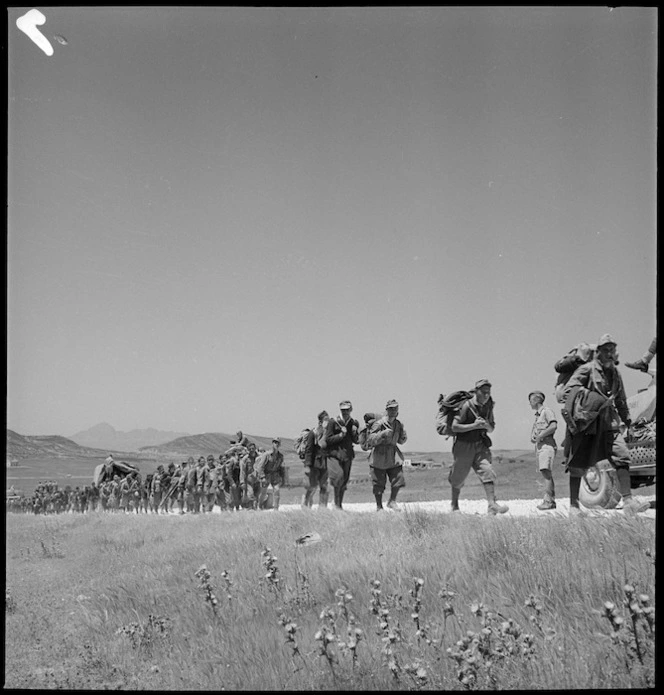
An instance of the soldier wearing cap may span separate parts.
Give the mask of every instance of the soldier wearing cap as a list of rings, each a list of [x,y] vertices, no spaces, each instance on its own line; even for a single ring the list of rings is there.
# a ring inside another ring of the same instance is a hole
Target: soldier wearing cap
[[[163,465],[159,463],[151,481],[151,490],[152,506],[154,513],[159,513],[163,494],[167,487],[166,480],[166,474]]]
[[[463,403],[452,422],[452,431],[455,435],[453,449],[454,462],[450,470],[448,479],[452,488],[452,511],[458,511],[460,492],[471,469],[475,471],[483,485],[488,504],[488,513],[494,515],[507,512],[509,508],[505,505],[501,505],[496,501],[495,488],[496,475],[492,465],[491,442],[488,433],[493,432],[495,425],[493,411],[494,403],[491,397],[491,384],[486,378],[475,382],[474,395]]]
[[[607,458],[615,470],[624,503],[623,507],[626,514],[633,515],[649,508],[649,503],[639,503],[632,497],[629,470],[631,455],[621,431],[621,425],[629,429],[631,420],[622,378],[616,367],[617,362],[616,343],[609,334],[604,334],[598,342],[595,358],[590,362],[579,367],[567,383],[566,404],[572,400],[574,392],[581,388],[599,396],[601,413],[596,420],[596,434],[582,432],[572,436],[567,459],[567,469],[570,474],[570,505],[572,512],[580,512],[579,495],[581,480],[586,471],[598,461]]]
[[[214,471],[216,480],[216,488],[215,501],[219,506],[222,511],[229,511],[226,495],[226,491],[230,491],[230,487],[226,489],[228,484],[226,480],[226,457],[223,453],[219,455]]]
[[[325,426],[325,438],[327,462],[327,469],[330,483],[334,490],[334,509],[342,509],[342,504],[350,474],[354,453],[353,444],[358,444],[359,423],[351,417],[352,405],[350,401],[344,400],[339,403],[340,415],[336,418],[329,418]]]
[[[387,505],[388,509],[395,510],[399,509],[396,501],[399,490],[405,486],[405,478],[403,472],[403,456],[397,445],[407,442],[407,436],[404,426],[397,417],[399,412],[399,405],[396,400],[392,399],[386,403],[386,414],[373,423],[367,437],[367,444],[372,448],[369,456],[372,486],[372,490],[375,498],[378,512],[383,509],[382,498],[388,478],[390,482],[390,498]]]
[[[326,508],[328,503],[328,474],[326,450],[322,448],[319,443],[325,432],[329,416],[328,411],[324,410],[317,415],[318,422],[315,428],[311,429],[306,436],[304,451],[304,473],[303,482],[304,492],[301,505],[302,509],[310,509],[313,504],[313,498],[317,489],[319,490],[319,508]]]
[[[284,469],[284,457],[280,450],[281,440],[278,436],[272,439],[272,446],[271,450],[263,453],[256,459],[255,470],[261,485],[260,495],[258,503],[259,508],[263,508],[267,499],[268,487],[272,485],[273,491],[273,508],[278,511],[280,498],[280,488],[284,481],[285,470]]]
[[[554,436],[557,428],[557,422],[556,417],[552,409],[544,405],[545,397],[544,393],[540,391],[532,391],[528,397],[530,406],[535,412],[535,418],[531,432],[531,441],[535,446],[535,455],[538,468],[545,481],[544,499],[536,508],[543,511],[556,509],[555,494],[555,486],[553,478],[553,462],[555,458],[557,447]]]
[[[243,505],[250,505],[250,509],[258,509],[258,502],[261,486],[255,468],[258,455],[255,443],[249,442],[247,448],[247,453],[240,459],[240,479],[243,493],[242,500]]]

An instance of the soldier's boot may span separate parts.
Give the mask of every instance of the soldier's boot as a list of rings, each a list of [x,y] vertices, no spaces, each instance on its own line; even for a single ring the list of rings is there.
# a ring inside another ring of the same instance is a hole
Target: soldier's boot
[[[346,489],[347,488],[343,487],[339,489],[339,508],[343,510],[343,501],[345,494]]]
[[[336,509],[340,509],[341,507],[340,491],[338,487],[334,487],[334,508]]]
[[[651,506],[646,502],[639,502],[632,497],[630,474],[628,468],[621,467],[615,469],[618,480],[620,490],[623,500],[623,510],[626,515],[632,516],[645,511]]]
[[[538,510],[556,510],[555,495],[555,485],[552,476],[549,477],[545,478],[545,488],[543,501],[537,507]]]
[[[626,367],[644,372],[647,372],[649,367],[649,361],[643,358],[641,358],[634,362],[626,362],[625,365]]]
[[[488,502],[488,512],[490,515],[494,515],[506,513],[510,508],[506,505],[500,505],[496,500],[494,482],[490,482],[488,483],[484,483],[485,494]]]
[[[383,510],[382,497],[382,493],[379,494],[377,493],[374,494],[375,498],[377,507],[377,511],[379,511]]]
[[[452,511],[459,511],[459,500],[461,489],[457,487],[452,487],[452,491],[451,508]]]
[[[307,490],[303,495],[301,505],[302,509],[308,509],[312,507],[313,490]]]
[[[280,496],[280,494],[279,490],[274,490],[273,495],[273,507],[276,512],[279,508]]]
[[[319,495],[319,508],[327,508],[328,504],[329,493],[326,489],[325,491],[321,491]]]

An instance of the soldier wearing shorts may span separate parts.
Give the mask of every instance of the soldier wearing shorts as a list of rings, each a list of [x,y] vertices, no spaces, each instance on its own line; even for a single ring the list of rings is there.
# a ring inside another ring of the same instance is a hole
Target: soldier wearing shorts
[[[486,379],[481,379],[475,383],[474,396],[463,403],[452,422],[452,431],[455,436],[452,452],[455,459],[448,477],[452,490],[452,511],[458,511],[460,492],[471,469],[474,470],[483,484],[488,503],[488,512],[493,515],[507,512],[509,508],[496,502],[495,485],[496,476],[492,464],[491,441],[487,434],[494,431],[495,425],[491,392],[491,383]]]
[[[399,406],[397,400],[389,400],[386,405],[386,414],[374,422],[367,437],[367,443],[372,449],[369,456],[371,473],[372,489],[375,498],[378,512],[383,510],[382,498],[388,478],[390,482],[390,497],[387,508],[395,511],[399,509],[396,500],[399,490],[406,485],[403,470],[403,456],[397,445],[405,443],[408,438],[404,426],[398,418]]]
[[[545,394],[539,390],[530,393],[528,397],[531,408],[535,411],[535,418],[531,432],[531,441],[535,446],[535,453],[538,469],[545,481],[544,499],[536,508],[543,511],[556,509],[555,494],[555,486],[553,478],[553,464],[557,449],[554,434],[557,428],[557,419],[550,407],[544,406]]]

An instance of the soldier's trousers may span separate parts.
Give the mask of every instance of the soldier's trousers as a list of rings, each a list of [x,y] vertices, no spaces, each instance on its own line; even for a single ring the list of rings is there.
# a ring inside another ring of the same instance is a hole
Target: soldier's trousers
[[[302,502],[302,507],[312,507],[315,493],[317,489],[320,489],[319,500],[319,505],[326,508],[328,500],[328,472],[327,468],[323,469],[311,467],[309,473],[304,473],[303,483],[305,491]]]
[[[341,461],[333,457],[328,456],[327,461],[327,465],[330,483],[334,489],[335,506],[341,506],[342,502],[349,478],[352,464],[352,460],[345,461]]]
[[[453,445],[454,462],[448,476],[448,481],[453,488],[462,488],[471,469],[475,471],[482,483],[496,482],[496,475],[492,465],[492,457],[490,449],[480,441],[464,441],[457,438]]]

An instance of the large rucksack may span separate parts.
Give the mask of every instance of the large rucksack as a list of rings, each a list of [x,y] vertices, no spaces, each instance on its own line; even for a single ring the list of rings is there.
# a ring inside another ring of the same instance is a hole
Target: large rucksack
[[[473,397],[473,393],[466,391],[457,391],[450,394],[446,397],[442,393],[438,399],[438,411],[436,415],[436,429],[437,433],[448,438],[455,435],[452,431],[452,423],[454,418],[459,411],[462,405],[468,400]]]
[[[298,455],[301,460],[304,460],[305,456],[305,451],[307,438],[311,430],[310,428],[304,428],[299,435],[295,440],[294,447],[295,451]]]
[[[368,451],[372,448],[368,443],[368,438],[371,428],[375,422],[383,416],[382,413],[365,413],[364,417],[365,427],[358,433],[358,443],[363,451]]]

